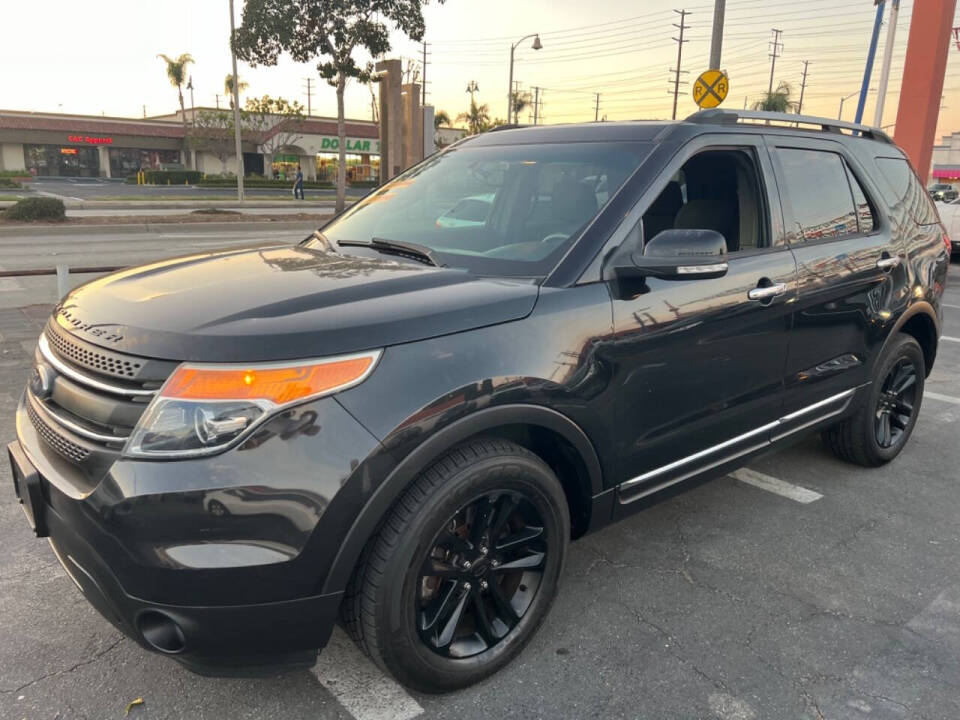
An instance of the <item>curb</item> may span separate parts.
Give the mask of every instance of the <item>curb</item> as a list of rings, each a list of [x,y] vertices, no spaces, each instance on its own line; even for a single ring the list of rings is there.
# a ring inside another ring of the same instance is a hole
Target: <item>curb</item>
[[[220,223],[207,222],[203,223],[141,223],[94,225],[68,225],[64,226],[46,225],[34,226],[24,225],[4,227],[0,225],[0,239],[22,237],[53,236],[137,234],[175,234],[183,232],[195,232],[200,228],[211,231],[239,230],[246,231],[269,231],[274,230],[289,231],[302,230],[307,234],[312,233],[319,225],[302,221],[244,221]]]

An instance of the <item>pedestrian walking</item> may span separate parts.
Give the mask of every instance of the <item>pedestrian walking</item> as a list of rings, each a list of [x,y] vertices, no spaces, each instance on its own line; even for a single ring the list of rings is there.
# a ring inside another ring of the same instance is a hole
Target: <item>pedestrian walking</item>
[[[298,163],[293,189],[295,199],[304,199],[303,176],[301,167]]]

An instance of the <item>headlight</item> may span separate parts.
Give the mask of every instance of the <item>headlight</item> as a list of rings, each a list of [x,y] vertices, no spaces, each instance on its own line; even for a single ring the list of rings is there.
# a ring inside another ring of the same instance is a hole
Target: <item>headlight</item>
[[[285,364],[274,363],[251,366],[187,364],[180,365],[164,384],[138,422],[125,449],[126,455],[146,457],[167,457],[208,454],[222,450],[246,434],[278,410],[290,405],[338,392],[362,382],[372,371],[381,354],[380,350],[356,355],[336,357],[307,363]]]

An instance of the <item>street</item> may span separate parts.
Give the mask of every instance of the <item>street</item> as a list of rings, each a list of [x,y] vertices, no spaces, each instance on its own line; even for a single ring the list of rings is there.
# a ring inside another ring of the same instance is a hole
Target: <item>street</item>
[[[960,429],[960,284],[947,287],[943,337],[915,433],[901,457],[876,471],[845,464],[827,453],[815,437],[751,463],[748,470],[707,483],[572,544],[558,598],[540,631],[512,666],[473,688],[441,697],[409,693],[379,671],[338,631],[314,668],[265,679],[214,679],[199,677],[127,640],[91,608],[57,562],[47,543],[33,538],[13,495],[7,464],[0,465],[0,633],[0,718],[121,718],[132,699],[145,700],[130,711],[130,718],[289,718],[378,720],[389,718],[718,718],[722,720],[910,718],[954,720],[960,716],[960,565],[957,434]],[[0,267],[48,267],[55,262],[120,264],[266,239],[300,240],[304,231],[203,233],[187,227],[146,234],[114,234],[98,237],[0,238]],[[34,345],[53,303],[53,278],[3,278],[0,285],[0,427],[6,442],[14,437],[13,410],[29,369]]]

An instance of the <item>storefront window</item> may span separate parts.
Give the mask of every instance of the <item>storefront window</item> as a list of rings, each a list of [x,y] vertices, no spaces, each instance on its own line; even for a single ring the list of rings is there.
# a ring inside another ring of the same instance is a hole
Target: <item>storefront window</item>
[[[98,177],[100,173],[99,157],[97,148],[77,147],[64,147],[56,145],[34,145],[24,144],[24,158],[27,171],[36,176],[69,177]]]
[[[348,182],[363,181],[379,181],[379,169],[380,161],[379,156],[366,154],[362,155],[346,154],[346,177]],[[317,177],[319,181],[336,182],[338,161],[337,154],[321,153],[316,157]]]
[[[115,148],[109,148],[109,155],[111,176],[119,178],[134,175],[141,169],[145,170],[160,169],[161,164],[180,163],[180,154],[178,150],[154,150]]]
[[[282,180],[291,180],[295,178],[297,165],[301,162],[299,156],[294,154],[275,154],[272,158],[272,178]]]

